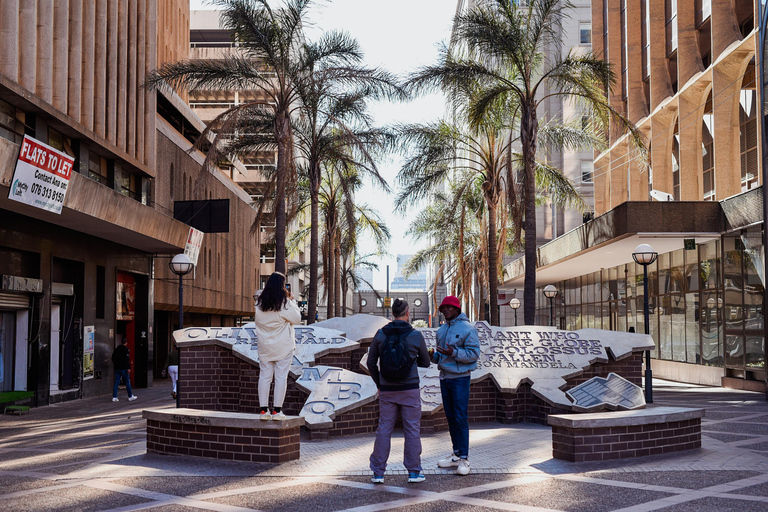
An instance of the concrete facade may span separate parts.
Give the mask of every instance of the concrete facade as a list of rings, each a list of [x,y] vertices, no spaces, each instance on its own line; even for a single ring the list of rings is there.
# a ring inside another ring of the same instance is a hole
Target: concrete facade
[[[180,97],[143,88],[145,76],[160,63],[188,54],[189,5],[184,1],[128,0],[83,2],[79,0],[4,1],[0,3],[0,100],[0,272],[0,319],[6,340],[1,345],[3,360],[13,362],[1,389],[35,391],[35,405],[109,393],[114,379],[110,356],[119,339],[128,338],[132,356],[132,381],[136,388],[148,387],[163,369],[178,311],[178,278],[167,269],[170,258],[184,250],[190,227],[172,218],[175,200],[219,198],[230,200],[230,232],[205,235],[195,271],[183,280],[186,325],[235,325],[240,317],[252,315],[252,296],[259,278],[259,241],[249,230],[256,216],[249,197],[219,170],[201,177],[202,152],[190,152],[190,137],[203,126]],[[30,136],[76,159],[60,215],[7,199],[23,135]],[[94,326],[93,373],[84,366],[84,326]]]

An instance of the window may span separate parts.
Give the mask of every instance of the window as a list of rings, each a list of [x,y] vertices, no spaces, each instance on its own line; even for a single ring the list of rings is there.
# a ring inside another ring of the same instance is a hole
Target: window
[[[592,160],[582,160],[580,164],[581,164],[581,179],[582,183],[591,183],[593,179],[594,164]]]
[[[63,152],[72,157],[77,157],[73,149],[71,139],[54,129],[49,127],[48,130],[48,145],[58,150]],[[76,164],[74,168],[79,168]]]
[[[360,304],[363,307],[367,306],[367,300],[365,299],[361,299]]]
[[[96,153],[89,150],[88,177],[91,179],[105,185],[109,186],[108,171],[108,164],[107,160]]]
[[[649,77],[650,63],[650,52],[649,48],[650,32],[649,14],[648,5],[648,0],[642,0],[641,5],[641,36],[642,58],[642,76],[644,80]]]
[[[677,14],[677,0],[666,0],[665,4],[666,18],[666,34],[667,54],[668,56],[677,50],[677,22],[676,18]]]
[[[627,21],[626,0],[621,0],[620,6],[621,14],[621,80],[622,100],[626,103],[628,96],[628,80],[627,76],[628,64],[627,29]],[[626,110],[626,104],[625,106],[625,112]]]
[[[714,167],[713,121],[712,92],[710,92],[706,101],[704,113],[702,120],[702,157],[703,179],[703,200],[715,200]]]
[[[119,182],[120,188],[119,192],[124,195],[136,200],[141,200],[141,177],[129,173],[124,170],[121,175]]]
[[[676,201],[680,201],[680,144],[679,125],[677,119],[674,128],[672,145],[673,143],[671,159],[673,182],[673,199]]]
[[[580,44],[585,45],[591,45],[592,41],[591,32],[591,22],[579,22],[579,40]]]
[[[740,93],[740,107],[739,111],[740,127],[741,186],[741,190],[746,191],[756,187],[758,183],[757,122],[756,110],[755,71],[754,64],[750,64],[744,76]]]
[[[27,134],[31,136],[35,135],[33,128],[33,116],[15,108],[13,105],[0,100],[0,136],[17,144],[20,144],[24,134]]]
[[[417,299],[414,300],[414,304],[417,308],[418,307],[422,305],[422,300],[417,298]]]

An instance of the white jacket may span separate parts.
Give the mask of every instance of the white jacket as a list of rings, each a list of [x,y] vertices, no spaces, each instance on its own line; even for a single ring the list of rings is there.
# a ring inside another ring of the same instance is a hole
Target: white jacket
[[[263,311],[256,305],[254,320],[256,333],[258,337],[258,355],[260,360],[272,362],[282,360],[292,355],[295,347],[295,337],[293,325],[301,323],[301,313],[295,301],[289,298],[281,311]]]

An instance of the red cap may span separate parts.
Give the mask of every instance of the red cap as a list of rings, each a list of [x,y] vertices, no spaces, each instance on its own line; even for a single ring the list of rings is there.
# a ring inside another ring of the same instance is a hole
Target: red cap
[[[456,296],[448,295],[443,300],[440,305],[438,309],[441,310],[443,306],[453,306],[460,310],[461,310],[461,305],[459,300]]]

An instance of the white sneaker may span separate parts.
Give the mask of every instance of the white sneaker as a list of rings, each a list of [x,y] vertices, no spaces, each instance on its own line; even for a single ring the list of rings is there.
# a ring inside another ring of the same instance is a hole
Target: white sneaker
[[[467,476],[470,472],[470,465],[467,459],[463,458],[459,461],[458,465],[454,471],[454,474],[461,476]]]
[[[133,401],[137,399],[138,397],[135,395],[133,395],[128,398],[129,401]]]
[[[261,412],[260,415],[260,419],[263,420],[270,420],[272,419],[272,415],[268,410],[265,412]]]
[[[112,400],[112,402],[119,402],[119,398],[115,397],[113,397]]]
[[[277,412],[274,412],[272,415],[272,419],[275,420],[282,420],[286,419],[286,415],[281,411]]]
[[[438,467],[442,468],[446,468],[457,467],[459,464],[460,458],[454,454],[449,457],[444,459],[443,459],[438,462]]]

